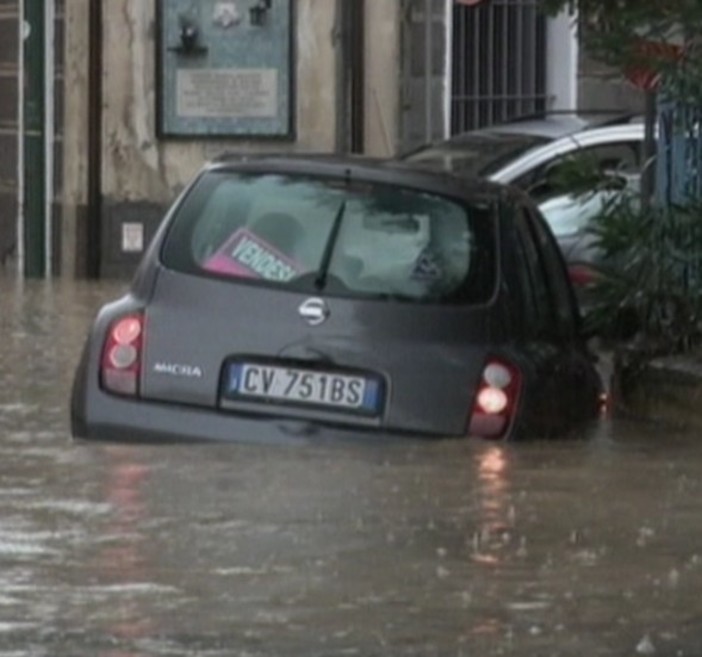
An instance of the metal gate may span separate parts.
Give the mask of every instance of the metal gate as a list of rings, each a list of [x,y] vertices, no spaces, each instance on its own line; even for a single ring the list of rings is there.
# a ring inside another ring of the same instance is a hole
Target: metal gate
[[[17,247],[18,151],[18,90],[19,47],[18,38],[19,10],[17,1],[0,3],[0,152],[2,156],[0,160],[0,272],[10,268],[12,259]]]
[[[60,202],[62,146],[60,105],[56,100],[62,89],[63,70],[62,33],[64,0],[0,0],[0,154],[0,273],[19,273],[24,276],[41,277],[59,273],[57,253],[60,247]]]
[[[547,91],[547,17],[539,11],[540,0],[477,0],[477,4],[466,4],[457,0],[402,0],[403,21],[402,38],[402,74],[400,150],[409,150],[421,144],[453,134],[541,111],[547,108],[549,97]]]
[[[547,105],[546,55],[547,17],[538,10],[538,0],[484,0],[476,5],[454,4],[452,19],[451,129],[452,134],[543,111]]]

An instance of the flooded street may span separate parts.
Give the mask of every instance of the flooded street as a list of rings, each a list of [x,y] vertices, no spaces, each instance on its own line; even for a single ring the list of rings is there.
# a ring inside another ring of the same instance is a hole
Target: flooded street
[[[0,657],[291,656],[447,655],[584,656],[702,656],[702,439],[643,422],[602,421],[575,439],[509,444],[456,441],[290,447],[247,445],[120,446],[73,443],[68,432],[68,392],[86,329],[97,307],[123,290],[125,284],[19,283],[0,277]]]

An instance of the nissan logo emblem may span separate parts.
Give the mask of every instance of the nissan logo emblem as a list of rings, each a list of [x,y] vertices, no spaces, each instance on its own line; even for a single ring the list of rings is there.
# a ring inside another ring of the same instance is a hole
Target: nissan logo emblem
[[[301,317],[307,321],[310,325],[314,326],[322,324],[329,316],[330,312],[328,307],[324,300],[317,298],[309,298],[299,306],[298,311]]]

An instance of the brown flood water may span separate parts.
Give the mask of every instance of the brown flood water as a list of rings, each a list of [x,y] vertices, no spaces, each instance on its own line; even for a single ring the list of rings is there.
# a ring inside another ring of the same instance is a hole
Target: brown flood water
[[[0,657],[285,656],[411,655],[644,656],[702,656],[702,443],[699,435],[674,432],[662,425],[603,419],[574,439],[507,444],[474,441],[286,447],[247,445],[126,446],[73,443],[68,431],[68,395],[73,372],[87,327],[97,307],[125,288],[121,283],[20,283],[0,278]]]

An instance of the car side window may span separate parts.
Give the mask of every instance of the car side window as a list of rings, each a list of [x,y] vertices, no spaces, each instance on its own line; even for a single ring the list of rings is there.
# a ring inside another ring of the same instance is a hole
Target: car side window
[[[566,269],[557,244],[547,229],[545,222],[536,210],[526,209],[525,216],[538,247],[539,255],[543,265],[559,328],[559,334],[566,336],[574,336],[577,324],[575,306],[571,289],[568,282]]]
[[[516,207],[515,221],[517,236],[517,258],[522,261],[528,281],[524,281],[523,290],[525,297],[525,312],[530,333],[536,336],[545,336],[553,333],[553,327],[555,318],[551,294],[539,253],[534,237],[528,225],[527,215],[523,207]]]
[[[547,162],[520,177],[514,181],[515,185],[529,192],[530,196],[538,203],[543,201],[555,194],[561,194],[568,191],[558,185],[559,172],[575,160],[586,162],[588,167],[603,174],[624,174],[633,175],[639,173],[642,163],[641,144],[637,141],[624,141],[581,148]]]

